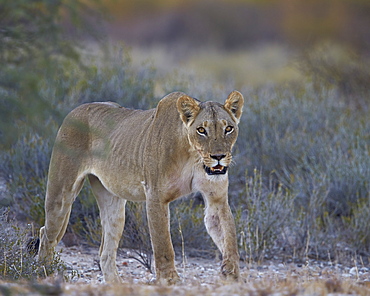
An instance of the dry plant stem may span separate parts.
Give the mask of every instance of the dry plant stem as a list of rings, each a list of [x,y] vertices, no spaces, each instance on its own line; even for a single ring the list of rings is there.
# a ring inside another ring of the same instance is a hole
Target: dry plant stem
[[[355,267],[356,275],[358,281],[359,279],[359,273],[357,263],[356,256],[357,258],[356,253],[353,259],[353,260]]]
[[[4,251],[4,268],[3,272],[4,278],[6,276],[7,266],[7,262],[6,251]]]
[[[307,262],[308,260],[308,253],[310,241],[310,232],[308,228],[307,230],[307,238],[305,250],[305,255]]]
[[[22,274],[23,268],[23,249],[21,245],[20,246],[20,275]]]
[[[179,232],[181,237],[182,251],[182,258],[183,272],[183,276],[187,275],[186,274],[186,261],[185,250],[185,246],[183,234],[182,229],[180,217],[178,211],[177,207],[176,210],[176,214],[178,221]]]

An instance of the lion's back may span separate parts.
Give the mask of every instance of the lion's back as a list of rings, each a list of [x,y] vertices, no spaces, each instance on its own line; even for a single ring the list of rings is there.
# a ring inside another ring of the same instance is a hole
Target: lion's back
[[[108,164],[107,162],[138,164],[143,162],[143,152],[150,145],[150,152],[159,149],[161,144],[166,143],[166,146],[172,147],[176,137],[181,137],[182,124],[176,106],[177,98],[184,94],[180,93],[171,93],[162,99],[154,109],[142,110],[126,108],[112,102],[99,102],[83,104],[71,111],[66,117],[61,126],[56,139],[55,147],[63,147],[62,156],[66,153],[69,155],[75,155],[86,160],[90,166],[92,162],[99,163],[99,166]]]

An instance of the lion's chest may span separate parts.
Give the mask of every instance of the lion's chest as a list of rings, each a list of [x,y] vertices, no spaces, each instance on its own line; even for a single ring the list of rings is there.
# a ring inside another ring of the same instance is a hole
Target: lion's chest
[[[194,164],[190,163],[184,167],[179,173],[175,173],[169,176],[165,186],[166,187],[168,192],[171,199],[170,201],[171,201],[185,195],[189,194],[193,191],[192,189],[192,185],[194,174]]]

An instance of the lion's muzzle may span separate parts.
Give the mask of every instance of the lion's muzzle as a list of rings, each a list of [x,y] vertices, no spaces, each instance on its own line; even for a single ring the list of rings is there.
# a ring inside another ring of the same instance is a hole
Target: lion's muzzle
[[[222,160],[227,156],[223,154],[216,154],[214,155],[210,155],[211,158],[215,161],[216,161],[214,165],[210,166],[208,166],[204,164],[204,168],[207,174],[210,175],[219,175],[226,174],[228,167]]]
[[[219,164],[217,164],[217,165],[213,167],[209,167],[205,165],[204,164],[204,168],[207,174],[210,175],[217,175],[226,174],[228,168],[227,166],[223,166]]]

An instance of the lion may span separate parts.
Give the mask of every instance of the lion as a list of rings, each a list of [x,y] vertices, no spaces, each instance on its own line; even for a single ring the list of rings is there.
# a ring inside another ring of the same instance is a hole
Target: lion
[[[116,265],[116,254],[125,223],[125,201],[146,201],[147,216],[155,264],[156,282],[168,284],[177,283],[180,279],[174,264],[175,255],[170,235],[169,218],[169,203],[182,196],[199,191],[203,196],[205,203],[205,224],[208,232],[222,254],[221,274],[228,279],[239,280],[239,260],[235,224],[228,202],[228,169],[232,160],[232,149],[238,137],[238,125],[242,112],[244,98],[240,92],[232,91],[223,105],[215,102],[201,102],[181,92],[171,93],[161,99],[156,108],[148,110],[127,109],[113,102],[99,102],[83,104],[70,112],[64,120],[58,132],[52,153],[49,169],[45,202],[45,224],[40,230],[39,260],[48,263],[52,258],[54,249],[65,233],[70,215],[72,204],[82,188],[85,178],[88,178],[99,208],[102,227],[102,236],[99,254],[102,273],[106,282],[121,282]]]

